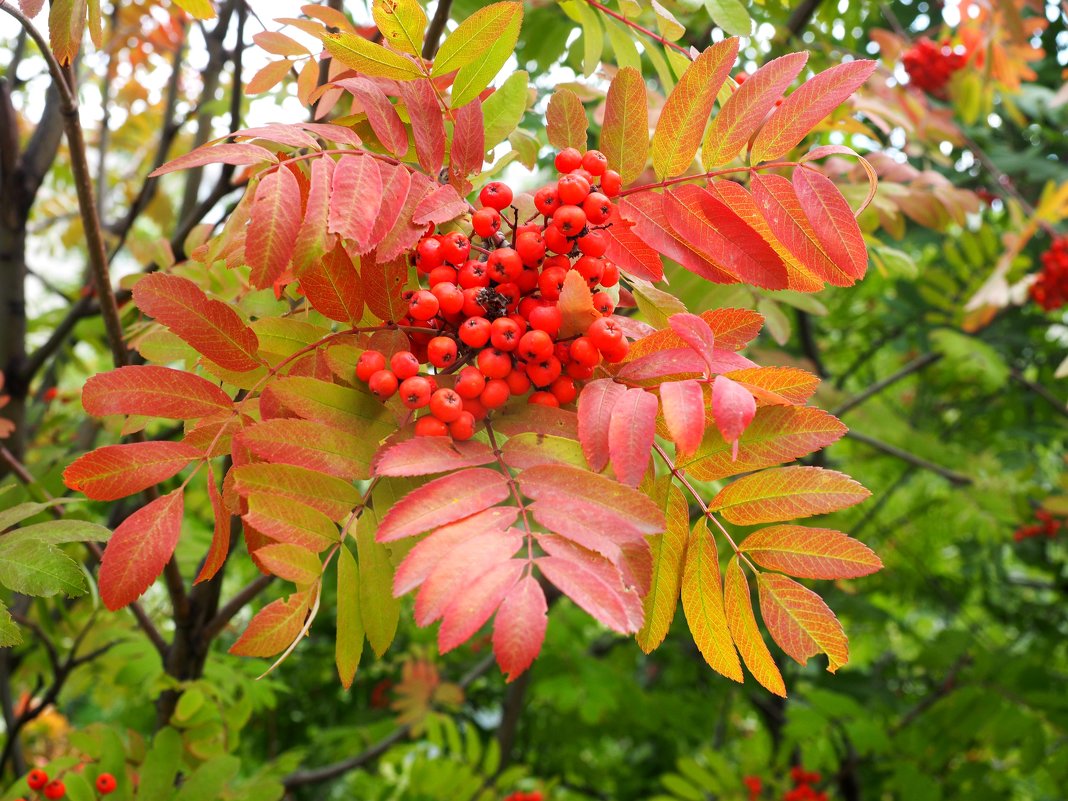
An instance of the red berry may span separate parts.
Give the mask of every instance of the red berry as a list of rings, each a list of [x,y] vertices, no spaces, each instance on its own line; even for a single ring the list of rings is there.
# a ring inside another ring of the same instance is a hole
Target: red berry
[[[560,207],[554,214],[552,218],[552,224],[569,237],[575,237],[579,235],[586,226],[586,216],[582,209],[576,205],[566,205]]]
[[[560,151],[555,157],[554,164],[557,170],[561,173],[568,173],[580,167],[582,162],[582,156],[581,152],[574,148],[569,147]]]
[[[480,191],[479,198],[480,202],[485,206],[490,207],[499,211],[507,207],[512,203],[513,195],[511,188],[501,182],[494,181],[488,184]]]
[[[525,361],[539,361],[553,354],[553,338],[543,330],[533,330],[525,333],[519,340],[517,351],[518,355]]]
[[[601,224],[607,221],[611,215],[612,208],[612,204],[608,197],[600,192],[591,192],[582,203],[582,208],[586,215],[588,222],[597,225]]]
[[[606,196],[610,198],[618,196],[622,188],[622,182],[620,174],[613,170],[606,170],[600,180],[601,190]]]
[[[457,346],[455,341],[449,337],[440,336],[432,338],[427,346],[428,359],[431,364],[438,368],[444,368],[454,363],[457,357]]]
[[[526,370],[526,374],[534,385],[540,387],[547,387],[561,375],[562,371],[562,366],[560,361],[555,356],[551,356],[546,359],[537,363],[528,363]]]
[[[582,156],[581,163],[581,168],[584,169],[594,177],[602,175],[607,169],[607,157],[600,150],[589,150]]]
[[[460,326],[459,333],[459,337],[463,343],[473,348],[480,348],[486,345],[490,338],[491,334],[491,325],[490,321],[483,317],[470,317]]]
[[[517,251],[509,247],[504,247],[493,251],[487,259],[487,270],[491,279],[500,283],[514,281],[519,275],[523,268],[523,261]]]
[[[464,410],[472,414],[477,422],[485,419],[488,414],[488,410],[481,402],[479,398],[464,398]]]
[[[571,174],[559,178],[557,191],[562,204],[571,205],[577,205],[582,203],[588,195],[590,190],[590,186],[589,181],[579,175]]]
[[[467,366],[461,370],[457,379],[454,389],[465,400],[478,397],[482,392],[486,384],[485,378],[479,370],[473,366]]]
[[[554,305],[542,305],[531,310],[528,316],[528,321],[532,329],[540,330],[549,334],[553,339],[557,336],[562,323],[562,316],[560,310]]]
[[[40,790],[48,783],[49,779],[48,774],[44,771],[40,769],[32,769],[27,775],[26,780],[30,789],[35,790]]]
[[[416,436],[447,436],[449,431],[446,423],[432,415],[427,415],[417,420],[415,426],[415,432]]]
[[[522,335],[520,327],[514,320],[507,318],[498,318],[491,323],[491,336],[490,340],[493,347],[506,352],[514,351],[519,343]]]
[[[455,420],[448,424],[449,432],[455,441],[466,441],[474,435],[476,424],[475,416],[469,411],[464,410]]]
[[[512,396],[519,396],[524,394],[530,390],[531,386],[531,381],[526,374],[513,369],[504,380],[507,384]]]
[[[577,396],[577,388],[573,379],[562,375],[554,380],[549,387],[549,391],[554,395],[561,405],[574,401]]]
[[[473,231],[480,237],[487,239],[493,236],[499,231],[501,224],[501,217],[499,212],[494,208],[486,207],[474,212],[471,219]]]
[[[496,348],[488,348],[479,352],[476,362],[479,369],[487,379],[502,379],[512,370],[512,361],[508,353]]]
[[[420,272],[426,274],[436,267],[440,266],[444,261],[443,246],[440,240],[435,237],[425,237],[419,241],[416,249],[415,262],[417,267]]]
[[[600,353],[589,337],[585,336],[580,336],[571,342],[569,350],[571,359],[581,365],[592,368],[596,366],[600,363],[601,359]]]
[[[432,414],[441,421],[448,423],[457,419],[463,411],[463,400],[459,394],[452,389],[439,389],[430,397],[429,408]]]
[[[528,399],[528,403],[553,407],[559,407],[560,403],[558,399],[550,392],[546,391],[538,391],[531,394]]]
[[[63,798],[66,794],[66,788],[64,783],[60,780],[56,779],[49,782],[44,788],[43,793],[46,799],[53,801]]]
[[[464,298],[464,304],[461,311],[466,317],[477,317],[486,314],[487,310],[480,299],[485,291],[485,288],[480,288],[477,287],[463,290]]]
[[[438,313],[439,307],[439,302],[436,296],[430,290],[418,290],[413,295],[409,303],[409,308],[408,313],[411,318],[416,321],[424,322],[431,319]]]
[[[495,289],[496,294],[503,298],[507,309],[512,312],[517,306],[521,296],[521,292],[517,283],[513,282],[506,282],[498,285]]]
[[[556,188],[552,186],[545,186],[538,190],[534,196],[534,204],[539,213],[549,218],[559,206],[560,202]]]
[[[595,257],[599,257],[603,256],[607,249],[608,241],[606,236],[602,230],[587,230],[586,233],[579,237],[577,244],[578,248],[583,254]]]
[[[577,381],[584,381],[590,378],[595,368],[578,363],[579,362],[572,361],[566,365],[565,370],[566,374]]]
[[[624,338],[621,342],[615,345],[601,349],[603,360],[609,363],[617,363],[623,360],[626,356],[629,350],[629,344]],[[603,320],[607,320],[611,318],[600,318]]]
[[[458,277],[458,272],[454,267],[443,265],[435,268],[429,273],[427,281],[432,291],[437,284],[446,283],[456,284]]]
[[[420,376],[414,376],[401,381],[398,391],[402,402],[408,409],[418,409],[428,404],[431,396],[431,384],[427,378]]]
[[[550,225],[544,230],[543,237],[548,250],[558,254],[569,254],[573,248],[573,243],[566,233],[556,226]]]
[[[546,244],[540,232],[523,232],[517,236],[515,249],[525,266],[538,266],[546,255]]]
[[[563,287],[567,272],[567,268],[555,267],[550,267],[543,270],[538,280],[538,286],[542,298],[549,301],[554,301],[558,299]]]
[[[444,236],[443,241],[442,249],[445,261],[451,264],[456,265],[462,264],[468,257],[471,249],[470,242],[467,236],[460,232],[454,232]]]
[[[601,292],[596,294],[591,298],[594,308],[603,316],[608,317],[614,312],[615,306],[614,302],[610,296],[606,293]]]
[[[593,256],[585,255],[576,260],[573,268],[584,278],[590,287],[596,286],[600,281],[603,275],[605,263],[603,259]]]
[[[458,275],[458,284],[462,289],[488,287],[490,282],[490,277],[485,263],[473,260],[468,260],[461,268]]]
[[[462,290],[454,283],[448,282],[442,282],[434,285],[430,291],[434,294],[438,301],[439,305],[439,312],[446,315],[452,315],[460,312],[463,306],[464,298]]]
[[[536,267],[526,267],[516,280],[516,284],[522,295],[527,295],[533,292],[538,286],[540,275]]]
[[[95,784],[97,791],[103,795],[107,795],[113,792],[117,789],[117,782],[114,776],[109,773],[102,773],[97,778]]]
[[[390,368],[400,381],[418,374],[420,367],[420,363],[413,353],[406,351],[399,351],[392,356],[390,360]]]
[[[361,354],[356,365],[356,375],[359,380],[367,382],[373,373],[386,368],[386,361],[384,356],[381,352],[373,350],[368,350]]]
[[[393,395],[398,390],[398,381],[397,377],[393,372],[384,369],[378,371],[371,376],[368,382],[368,386],[372,394],[384,401]]]
[[[619,281],[619,268],[612,262],[606,260],[600,283],[602,287],[608,287],[615,286]]]
[[[498,408],[506,403],[510,396],[510,390],[507,382],[502,379],[494,378],[486,382],[486,386],[479,398],[479,403],[487,409],[494,409]]]
[[[623,331],[615,321],[605,316],[593,322],[587,331],[587,335],[595,347],[604,354],[608,350],[616,348],[624,341]]]

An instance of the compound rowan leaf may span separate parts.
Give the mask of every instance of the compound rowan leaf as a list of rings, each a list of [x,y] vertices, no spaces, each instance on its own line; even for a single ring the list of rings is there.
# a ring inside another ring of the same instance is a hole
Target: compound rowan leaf
[[[326,50],[341,63],[363,75],[394,79],[400,81],[410,81],[421,77],[422,73],[414,61],[360,36],[343,30],[336,33],[322,32],[321,37]]]
[[[632,67],[622,67],[613,78],[607,93],[604,110],[604,121],[601,128],[599,146],[607,158],[609,167],[619,172],[624,185],[631,183],[644,171],[648,158],[649,146],[649,117],[646,85],[640,71]]]
[[[856,60],[834,66],[814,76],[789,95],[760,129],[754,140],[751,152],[751,161],[755,164],[783,156],[799,143],[816,125],[833,111],[870,77],[877,64],[874,60]]]
[[[644,191],[628,195],[619,202],[620,213],[627,219],[634,221],[634,233],[648,246],[699,276],[716,283],[729,284],[738,283],[738,277],[728,271],[721,265],[712,262],[711,257],[695,249],[691,244],[674,226],[674,215],[687,212],[668,211],[665,196],[651,191]]]
[[[404,156],[409,146],[407,131],[394,106],[380,86],[370,79],[361,77],[338,79],[333,85],[344,89],[352,94],[359,103],[374,134],[388,151],[397,156]],[[347,154],[341,159],[354,157]]]
[[[745,539],[738,547],[761,566],[800,578],[825,579],[846,579],[862,577],[878,571],[883,566],[879,557],[861,542],[835,530],[794,525],[779,525],[758,530]]]
[[[748,582],[740,565],[739,559],[736,555],[729,562],[725,576],[724,599],[725,611],[730,633],[746,667],[758,682],[771,692],[781,697],[786,697],[786,689],[780,672],[762,637],[754,614]]]
[[[409,116],[417,155],[420,166],[428,173],[435,176],[439,173],[444,161],[446,132],[442,115],[434,88],[429,79],[422,79],[401,84],[401,96]]]
[[[180,536],[184,506],[183,491],[179,489],[156,499],[134,512],[115,529],[105,549],[99,572],[99,583],[101,598],[107,608],[114,611],[127,605],[140,597],[162,572],[164,567],[171,558]]]
[[[364,437],[315,421],[292,419],[272,419],[246,426],[237,437],[237,441],[257,457],[271,463],[295,465],[351,481],[369,478],[369,466],[375,450],[375,444]]]
[[[313,507],[286,497],[262,493],[253,493],[246,496],[247,511],[242,517],[246,525],[265,537],[276,542],[291,544],[318,554],[339,541],[338,528],[329,516]]]
[[[309,586],[320,578],[322,571],[322,566],[316,555],[311,551],[289,543],[278,543],[266,545],[256,550],[256,556],[259,564],[274,575],[300,586]]]
[[[425,13],[417,0],[374,0],[372,7],[373,18],[384,39],[396,49],[416,57],[420,56],[425,32],[428,20]]]
[[[250,281],[253,286],[260,289],[271,287],[288,265],[293,254],[297,235],[301,225],[301,192],[296,178],[291,170],[282,168],[269,173],[260,180],[252,207],[250,221],[245,246],[245,259],[251,268]]]
[[[738,441],[752,420],[756,412],[756,403],[751,393],[740,385],[723,375],[717,375],[713,382],[711,408],[713,421],[724,440],[732,444],[732,460],[737,457]]]
[[[257,612],[236,642],[230,647],[229,652],[235,655],[253,657],[269,657],[280,653],[290,646],[302,631],[312,600],[310,591],[296,592],[287,598],[274,600]]]
[[[630,388],[613,406],[609,427],[609,449],[612,466],[617,477],[622,483],[637,487],[647,470],[651,456],[651,450],[655,437],[655,428],[658,405],[656,396],[639,388]]]
[[[82,390],[82,403],[86,412],[95,417],[111,415],[139,415],[178,420],[196,419],[230,411],[233,407],[232,400],[220,387],[195,374],[183,370],[151,365],[132,365],[93,375],[85,383]]]
[[[201,451],[182,442],[162,441],[151,441],[103,446],[81,456],[66,468],[63,475],[65,484],[71,489],[78,491],[95,500],[114,500],[134,494],[157,484],[177,474],[193,460],[203,456]]]
[[[355,326],[361,321],[364,309],[363,285],[356,266],[346,249],[342,247],[335,247],[309,266],[299,277],[300,287],[310,306],[329,319]]]
[[[207,472],[207,489],[213,513],[213,532],[212,543],[195,580],[194,585],[213,578],[225,562],[229,553],[231,532],[231,515],[226,509],[216,483],[214,472],[209,462]]]
[[[444,611],[438,634],[438,653],[446,653],[470,639],[499,608],[504,599],[519,581],[527,565],[526,560],[510,559],[491,568],[474,581],[467,583],[462,592],[458,593]]]
[[[533,500],[544,501],[587,511],[591,514],[602,516],[603,526],[607,528],[618,525],[635,527],[644,534],[655,534],[664,530],[663,514],[647,496],[618,482],[588,471],[566,465],[555,464],[532,467],[520,472],[517,478],[522,493]]]
[[[359,573],[356,561],[348,547],[343,545],[339,550],[337,569],[337,596],[335,662],[342,685],[346,690],[351,687],[361,658],[365,636],[360,608],[359,585]]]
[[[849,276],[858,280],[863,277],[867,264],[867,252],[863,237],[852,211],[835,184],[825,176],[809,168],[797,168],[793,174],[793,186],[803,210],[824,249],[835,263]]]
[[[522,17],[522,4],[515,2],[500,2],[483,7],[465,19],[443,42],[434,60],[432,75],[437,77],[477,63],[492,47],[495,42],[506,36],[513,27],[517,30]]]
[[[820,382],[819,377],[803,369],[790,367],[753,367],[730,372],[726,375],[749,390],[760,403],[771,404],[804,404],[814,393]]]
[[[541,584],[531,575],[527,575],[514,585],[500,605],[495,620],[492,638],[494,654],[500,668],[507,676],[507,681],[511,682],[528,669],[542,648],[547,622],[547,602]]]
[[[639,646],[647,654],[656,649],[664,640],[674,618],[679,599],[685,553],[689,534],[689,513],[685,498],[678,488],[671,484],[668,493],[666,515],[667,525],[664,533],[648,538],[653,560],[651,587],[644,597],[644,623],[636,638]]]
[[[728,162],[737,156],[785,90],[794,80],[807,61],[809,55],[805,52],[784,55],[765,64],[742,83],[727,100],[706,132],[702,147],[702,163],[706,169]]]
[[[743,675],[728,627],[724,606],[717,546],[704,517],[693,528],[687,543],[681,588],[682,605],[688,625],[695,642],[706,661],[717,672],[737,682],[743,682]]]
[[[478,440],[456,441],[449,437],[414,437],[387,447],[374,460],[374,475],[400,477],[426,475],[457,470],[492,463],[496,458],[491,448]]]
[[[304,272],[312,268],[320,262],[325,254],[335,248],[336,238],[328,233],[328,215],[330,207],[331,180],[335,166],[333,161],[326,157],[312,160],[310,176],[310,186],[303,219],[300,223],[292,253],[292,264],[294,277],[300,278]]]
[[[422,225],[432,223],[439,225],[454,219],[467,211],[469,207],[467,202],[451,184],[444,184],[435,188],[426,195],[415,208],[413,214],[413,222]]]
[[[869,496],[870,492],[854,480],[839,472],[816,467],[794,466],[767,470],[742,477],[720,491],[709,505],[713,511],[721,511],[725,520],[740,525],[752,525],[761,523],[785,521],[835,511],[859,503]]]
[[[585,153],[587,146],[587,136],[588,122],[582,102],[574,92],[566,88],[558,88],[550,98],[546,112],[546,130],[550,144],[559,150],[570,147]]]
[[[414,619],[418,626],[426,626],[443,616],[447,609],[457,598],[466,597],[473,584],[488,572],[509,561],[524,543],[524,533],[514,527],[503,532],[495,531],[478,534],[456,545],[433,567],[417,594],[414,610]]]
[[[240,373],[253,370],[263,364],[258,355],[259,343],[255,333],[245,324],[232,307],[208,297],[193,281],[182,277],[161,273],[152,273],[139,279],[133,289],[133,300],[141,311],[157,320],[198,352],[222,368]]]
[[[668,97],[661,112],[652,140],[652,160],[657,176],[662,179],[682,174],[690,166],[696,153],[718,93],[736,59],[738,51],[738,39],[733,37],[708,47],[689,65]]]
[[[334,521],[341,521],[360,503],[361,495],[349,482],[315,471],[293,465],[256,463],[236,466],[231,471],[234,490],[243,497],[259,494],[273,495],[306,504],[318,510]]]
[[[828,671],[833,673],[849,660],[848,642],[840,623],[825,602],[815,593],[789,578],[776,574],[760,573],[758,579],[761,614],[771,636],[784,652],[800,664],[805,665],[808,658],[822,652],[828,656]]]
[[[701,444],[705,429],[705,398],[700,384],[693,379],[674,382],[665,382],[660,385],[660,395],[663,417],[672,440],[676,445],[678,457],[685,457],[694,453]]]
[[[677,459],[678,466],[685,468],[686,472],[701,481],[710,481],[786,463],[825,447],[841,438],[847,430],[845,425],[828,413],[812,407],[787,406],[762,406],[738,441],[737,453],[735,454],[734,443],[725,439],[719,430],[711,427],[707,429],[698,449],[690,457]]]
[[[356,537],[360,576],[360,608],[366,637],[376,655],[381,657],[393,641],[399,621],[400,603],[392,594],[393,569],[387,548],[375,539],[375,532],[379,525],[379,516],[374,509],[364,508],[356,528]]]
[[[203,145],[166,163],[150,173],[148,177],[157,177],[172,172],[214,164],[248,165],[274,161],[275,157],[270,151],[260,146],[247,143],[221,143]]]
[[[579,395],[578,404],[578,435],[585,457],[593,471],[600,472],[608,465],[610,437],[609,431],[612,412],[616,404],[627,391],[626,387],[610,379],[597,379],[586,384]]]
[[[509,496],[508,479],[500,473],[486,468],[469,468],[436,479],[409,493],[392,507],[382,518],[377,535],[377,542],[388,542],[418,534],[474,514],[495,505]]]
[[[470,191],[471,185],[467,178],[481,172],[487,147],[482,104],[478,98],[453,111],[454,125],[449,160],[450,183],[458,189],[462,195]]]

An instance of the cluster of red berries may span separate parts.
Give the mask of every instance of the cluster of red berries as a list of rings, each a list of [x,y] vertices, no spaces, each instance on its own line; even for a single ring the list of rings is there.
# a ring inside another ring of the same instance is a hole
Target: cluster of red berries
[[[967,56],[954,50],[946,40],[939,44],[923,36],[914,42],[912,46],[905,52],[902,59],[904,67],[910,78],[911,83],[926,93],[937,96],[942,96],[946,86],[953,74],[964,67],[967,62]]]
[[[1035,513],[1035,517],[1038,522],[1019,527],[1014,533],[1013,538],[1017,542],[1034,537],[1044,536],[1049,538],[1056,537],[1065,522],[1053,517],[1051,513],[1043,509],[1038,509]]]
[[[790,777],[793,787],[785,792],[782,797],[782,801],[827,801],[828,797],[826,792],[816,790],[813,786],[822,780],[822,776],[817,772],[810,772],[799,766],[793,766],[790,772]],[[749,801],[757,801],[761,795],[763,788],[763,781],[759,776],[749,775],[742,779],[747,791]]]
[[[542,801],[543,797],[541,792],[537,791],[533,791],[529,792],[515,792],[505,797],[503,801]]]
[[[1050,247],[1041,257],[1042,268],[1030,289],[1031,298],[1048,312],[1057,309],[1068,303],[1068,237],[1057,237],[1052,243]]]
[[[51,779],[43,769],[33,769],[27,774],[26,781],[31,791],[40,791],[45,799],[52,801],[64,798],[66,794],[66,785],[61,779]],[[112,793],[117,789],[117,781],[111,773],[102,773],[96,779],[95,786],[98,793],[103,797]],[[24,801],[22,798],[15,801]]]
[[[612,318],[616,303],[611,294],[599,290],[619,284],[619,268],[605,257],[608,245],[606,232],[622,182],[618,173],[609,169],[604,153],[566,148],[554,157],[559,179],[539,189],[532,198],[537,213],[522,223],[509,186],[498,181],[487,184],[478,195],[481,206],[470,217],[471,236],[461,232],[435,233],[432,225],[412,252],[415,266],[428,288],[408,292],[408,314],[396,323],[408,336],[410,348],[387,357],[374,349],[362,353],[355,374],[383,402],[397,393],[406,408],[426,411],[416,420],[416,434],[468,440],[485,415],[516,397],[527,396],[528,403],[559,406],[574,402],[581,382],[590,378],[600,362],[621,362],[630,348],[621,328]],[[558,304],[570,272],[576,273],[590,293],[593,307],[600,315],[582,335],[560,336],[564,318]],[[424,363],[435,369],[433,374],[421,372]]]

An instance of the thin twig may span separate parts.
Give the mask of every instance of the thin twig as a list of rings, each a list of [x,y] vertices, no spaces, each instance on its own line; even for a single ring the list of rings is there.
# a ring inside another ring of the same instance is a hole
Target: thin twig
[[[427,29],[422,50],[422,59],[430,60],[435,57],[440,46],[441,38],[450,14],[452,4],[452,0],[438,0],[437,7],[434,15]]]
[[[1063,416],[1068,417],[1068,407],[1064,401],[1053,394],[1050,390],[1043,386],[1026,378],[1020,371],[1014,368],[1010,372],[1010,376],[1016,381],[1033,393],[1043,399],[1059,413]]]
[[[944,478],[952,484],[959,486],[971,485],[974,481],[971,477],[942,466],[890,444],[855,431],[848,431],[846,437],[861,443],[920,468],[930,471]]]
[[[863,391],[845,402],[831,412],[836,416],[840,416],[858,406],[883,390],[939,361],[943,355],[938,353],[929,353],[915,359],[895,373],[880,381],[873,384]]]

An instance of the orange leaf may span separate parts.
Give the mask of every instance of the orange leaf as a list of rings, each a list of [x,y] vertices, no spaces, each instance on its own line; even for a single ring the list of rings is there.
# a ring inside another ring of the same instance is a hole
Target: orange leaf
[[[251,268],[250,281],[253,286],[260,289],[271,287],[275,281],[285,270],[293,253],[297,234],[301,225],[301,194],[297,180],[290,169],[281,168],[265,176],[259,183],[253,203],[245,247],[245,259]]]
[[[747,668],[760,684],[771,692],[781,697],[786,697],[786,690],[781,673],[764,641],[755,619],[748,582],[736,555],[729,562],[725,577],[725,611],[730,632],[736,646]]]
[[[689,628],[696,644],[708,664],[719,673],[737,682],[743,682],[743,675],[728,627],[725,615],[717,547],[703,517],[694,527],[687,543],[681,589],[682,605]]]
[[[836,185],[824,175],[807,168],[797,168],[793,175],[793,185],[803,210],[824,249],[835,263],[848,275],[858,280],[863,277],[867,264],[867,251],[863,237],[852,211]]]
[[[103,446],[78,458],[65,469],[63,476],[65,484],[71,489],[83,492],[86,496],[95,500],[114,500],[134,494],[176,475],[193,460],[203,455],[200,450],[182,442],[162,441],[150,441]]]
[[[870,575],[883,567],[880,558],[861,542],[835,530],[794,525],[772,526],[755,532],[741,542],[740,549],[763,567],[801,578],[828,579],[847,579]]]
[[[206,417],[232,410],[232,399],[216,385],[193,373],[155,365],[133,365],[90,376],[82,388],[82,404],[88,414],[97,417],[112,415],[142,415],[168,419],[186,420]]]
[[[116,528],[106,547],[99,571],[99,585],[102,599],[106,607],[113,611],[123,607],[140,597],[161,573],[172,555],[180,536],[184,505],[182,490],[178,489],[154,500],[133,513]]]
[[[344,247],[336,247],[310,265],[299,277],[300,286],[311,307],[329,319],[357,326],[362,318],[364,306],[363,283],[352,259]]]
[[[728,372],[726,376],[748,388],[760,403],[782,405],[790,404],[799,405],[805,403],[814,393],[820,382],[819,377],[803,369],[790,367],[754,367]]]
[[[777,574],[763,574],[758,575],[758,584],[762,617],[772,637],[784,652],[800,664],[805,665],[808,658],[822,652],[828,654],[828,670],[832,673],[849,661],[848,642],[840,623],[830,609],[818,595],[793,580]]]
[[[269,657],[284,651],[300,635],[311,603],[311,593],[306,591],[294,593],[286,599],[277,599],[261,609],[252,619],[246,629],[229,650],[231,654],[254,657]]]
[[[556,90],[550,98],[546,113],[547,134],[550,144],[559,150],[570,147],[575,148],[584,153],[587,148],[587,133],[588,123],[585,111],[578,96],[569,89],[561,88]]]
[[[214,520],[212,543],[195,580],[193,584],[212,579],[225,562],[228,554],[231,530],[231,516],[223,504],[215,479],[214,473],[209,462],[207,472],[207,486],[209,498],[212,507]]]
[[[789,520],[838,510],[856,504],[869,497],[871,493],[856,481],[841,473],[816,467],[795,466],[770,469],[741,478],[721,490],[709,505],[712,511],[721,511],[725,519],[738,525],[748,525]]]
[[[640,71],[632,67],[623,67],[616,74],[609,87],[605,102],[604,117],[599,140],[600,149],[607,158],[609,167],[618,171],[625,186],[637,178],[645,168],[649,150],[649,117],[646,85]]]

